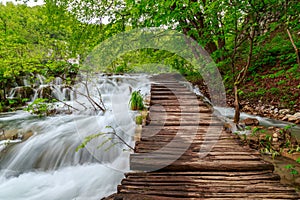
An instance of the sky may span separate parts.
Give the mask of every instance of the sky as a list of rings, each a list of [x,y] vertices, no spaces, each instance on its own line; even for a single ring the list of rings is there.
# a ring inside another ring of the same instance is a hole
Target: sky
[[[37,1],[33,0],[29,0],[27,4],[29,6],[42,5],[43,4],[43,0],[35,0]],[[0,3],[5,4],[7,3],[5,2],[11,2],[16,3],[16,1],[14,0],[0,0]]]
[[[25,3],[29,6],[33,6],[40,5],[44,4],[44,1],[42,0],[26,0],[29,2]],[[16,3],[18,1],[19,1],[18,3],[22,3],[22,0],[0,0],[0,4],[3,3],[1,4],[6,4],[7,2],[11,2]],[[105,16],[104,16],[102,20],[102,23],[107,24],[109,23],[109,17]],[[94,23],[93,21],[92,23]]]

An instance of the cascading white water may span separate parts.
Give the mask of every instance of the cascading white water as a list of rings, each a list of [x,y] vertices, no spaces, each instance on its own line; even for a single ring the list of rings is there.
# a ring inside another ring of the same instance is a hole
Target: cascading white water
[[[83,108],[89,107],[86,97],[78,96],[76,102],[67,102],[76,107],[82,107],[82,109],[71,115],[67,115],[63,114],[44,118],[38,118],[22,111],[0,115],[0,126],[4,129],[21,129],[24,131],[32,131],[33,135],[27,140],[14,145],[8,148],[0,154],[0,199],[11,200],[56,200],[68,200],[99,199],[116,191],[117,185],[123,177],[125,171],[127,171],[129,166],[129,152],[123,150],[127,148],[123,143],[118,143],[111,148],[112,143],[107,143],[97,150],[97,146],[104,141],[104,137],[112,138],[112,136],[105,134],[91,141],[85,148],[75,152],[76,147],[81,144],[85,137],[92,134],[112,131],[107,126],[113,127],[118,135],[122,137],[128,144],[133,145],[133,139],[135,127],[135,118],[136,112],[129,110],[129,101],[131,90],[140,90],[143,95],[147,94],[150,89],[150,83],[145,75],[129,76],[99,76],[95,82],[96,87],[100,90],[103,101],[106,108],[106,112],[92,112]],[[89,85],[89,90],[92,95],[98,92],[92,89],[95,85]],[[62,96],[63,91],[58,89],[57,94]],[[79,90],[83,86],[78,85]],[[84,102],[85,106],[81,106]]]

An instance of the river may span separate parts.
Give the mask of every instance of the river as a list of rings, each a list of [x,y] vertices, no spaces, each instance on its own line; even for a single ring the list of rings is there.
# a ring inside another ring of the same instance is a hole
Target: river
[[[149,81],[146,75],[131,76],[99,76],[97,81],[97,86],[100,91],[106,108],[106,112],[85,112],[87,111],[76,112],[70,115],[64,114],[39,118],[24,111],[20,111],[9,113],[4,113],[0,115],[0,128],[7,130],[31,131],[34,134],[28,140],[11,145],[2,151],[0,162],[0,199],[7,200],[87,200],[100,199],[116,191],[118,185],[124,176],[124,172],[128,171],[129,167],[129,152],[121,142],[113,146],[111,145],[115,143],[109,143],[100,148],[96,147],[104,141],[104,136],[91,141],[87,147],[76,152],[76,147],[81,144],[86,136],[101,132],[108,132],[111,130],[107,126],[113,127],[118,135],[131,145],[135,145],[133,139],[135,131],[135,117],[137,113],[129,109],[129,101],[131,91],[140,90],[143,95],[149,94]]]

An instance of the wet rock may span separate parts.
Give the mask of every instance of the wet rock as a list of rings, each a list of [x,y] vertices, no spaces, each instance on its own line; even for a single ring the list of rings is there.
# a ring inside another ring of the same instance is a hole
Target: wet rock
[[[299,144],[297,140],[291,133],[289,130],[283,128],[273,127],[268,127],[268,128],[261,126],[252,126],[251,129],[251,134],[244,138],[240,137],[243,143],[250,146],[250,147],[258,150],[263,153],[270,154],[272,154],[272,156],[280,155],[283,149],[287,149],[289,152],[294,151],[295,151],[295,146],[296,148]]]
[[[242,119],[242,123],[243,123],[247,126],[258,126],[259,124],[259,120],[258,120],[255,118],[247,118],[243,120]]]
[[[12,130],[3,130],[1,131],[0,140],[13,140],[18,139],[18,130],[16,129]]]
[[[13,129],[11,130],[2,130],[0,133],[0,140],[13,140],[20,139],[25,141],[26,140],[32,136],[33,134],[33,133],[30,129],[29,131],[25,131],[17,129]]]
[[[28,139],[32,136],[33,136],[33,132],[32,131],[28,131],[22,134],[22,140],[24,141]]]
[[[282,118],[283,121],[287,121],[291,116],[292,118],[292,115],[288,114],[286,115]]]
[[[13,92],[13,96],[11,97],[15,98],[19,98],[21,99],[25,98],[29,98],[30,99],[34,94],[34,89],[28,86],[22,86],[14,88],[13,88],[11,92],[12,94]]]
[[[280,115],[281,114],[285,114],[283,115],[290,113],[290,109],[283,109],[279,110]]]
[[[40,87],[37,91],[37,93],[39,98],[48,98],[52,97],[52,87],[50,86],[44,86]]]
[[[243,111],[246,112],[253,112],[253,110],[249,105],[246,105],[243,107]]]
[[[299,123],[300,121],[300,112],[298,112],[293,115],[287,114],[284,118],[283,116],[282,120],[291,122],[295,123]]]
[[[224,123],[223,128],[224,131],[225,129],[225,132],[230,133],[232,133],[232,129],[233,129],[232,125],[229,123]]]

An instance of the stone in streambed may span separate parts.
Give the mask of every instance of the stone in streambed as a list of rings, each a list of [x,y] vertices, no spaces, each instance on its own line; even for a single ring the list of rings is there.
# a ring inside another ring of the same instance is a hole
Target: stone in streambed
[[[13,140],[18,139],[18,130],[16,129],[12,129],[14,130],[3,130],[1,131],[0,140]]]
[[[283,115],[288,114],[290,113],[290,109],[281,109],[280,111],[279,109],[279,114],[285,114]]]
[[[258,126],[259,124],[259,120],[258,120],[255,118],[247,118],[243,120],[242,119],[242,123],[243,123],[247,126]]]
[[[298,122],[299,124],[300,120],[300,112],[298,112],[288,118],[288,121],[291,122],[297,123]]]
[[[17,129],[12,129],[10,130],[2,130],[0,137],[0,140],[12,140],[21,139],[23,141],[27,140],[29,138],[33,135],[33,132],[30,130],[25,132],[21,130]]]

